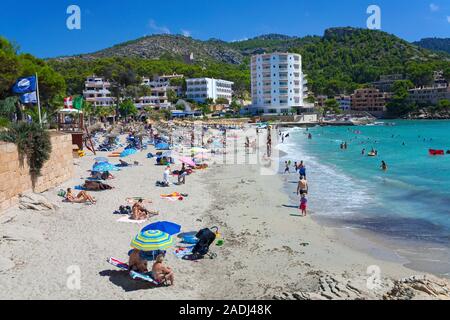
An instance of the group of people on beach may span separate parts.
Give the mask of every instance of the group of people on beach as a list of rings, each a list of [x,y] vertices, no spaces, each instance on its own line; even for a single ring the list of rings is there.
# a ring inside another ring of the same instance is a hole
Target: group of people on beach
[[[306,177],[306,167],[303,160],[298,163],[295,161],[293,166],[295,173],[299,174],[299,181],[298,181],[296,194],[300,197],[300,202],[299,209],[303,217],[307,215],[307,206],[308,200],[307,198],[309,186]],[[291,161],[285,161],[285,169],[284,173],[290,173]]]
[[[164,264],[165,253],[161,253],[157,255],[151,271],[152,277],[156,282],[161,283],[167,283],[172,286],[174,285],[174,273],[172,269]],[[128,264],[130,271],[133,271],[144,274],[149,272],[148,268],[148,264],[147,260],[142,258],[140,250],[134,249],[131,253],[129,257],[129,262]]]

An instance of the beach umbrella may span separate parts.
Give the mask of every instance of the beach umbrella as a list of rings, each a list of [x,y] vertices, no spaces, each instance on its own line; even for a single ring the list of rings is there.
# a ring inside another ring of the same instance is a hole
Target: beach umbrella
[[[162,250],[166,250],[171,247],[174,243],[174,238],[167,233],[157,230],[147,230],[140,233],[134,237],[130,244],[131,247],[135,249],[147,252],[151,251]]]
[[[150,230],[158,230],[166,233],[172,236],[173,235],[178,234],[181,230],[181,226],[177,224],[171,222],[165,221],[160,221],[151,224],[142,229],[141,232],[144,232]]]
[[[196,165],[192,159],[187,157],[181,157],[179,160],[180,162],[192,167],[195,167]]]
[[[155,146],[156,150],[169,150],[170,148],[169,144],[165,143],[161,143],[163,142],[159,143]]]
[[[100,163],[98,163],[93,166],[92,171],[97,172],[104,172],[115,171],[119,171],[119,168],[112,164],[104,162]]]
[[[107,163],[110,161],[106,158],[104,157],[103,157],[98,157],[93,160],[98,163],[104,163],[102,162]]]
[[[123,151],[120,155],[120,157],[127,157],[129,156],[137,153],[137,150],[132,148],[131,149],[127,149]]]

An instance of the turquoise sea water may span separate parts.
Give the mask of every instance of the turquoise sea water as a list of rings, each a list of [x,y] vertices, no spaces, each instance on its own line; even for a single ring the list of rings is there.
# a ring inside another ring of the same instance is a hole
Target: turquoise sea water
[[[450,155],[440,156],[430,156],[428,150],[435,149],[450,150],[450,121],[399,121],[394,126],[318,127],[309,130],[314,139],[308,141],[305,129],[292,129],[290,136],[280,148],[288,153],[287,157],[293,161],[305,161],[310,188],[309,205],[311,210],[322,217],[339,221],[349,226],[367,229],[402,241],[409,240],[436,244],[445,249],[450,247]],[[368,157],[367,153],[373,148],[378,150],[378,157]],[[382,159],[388,164],[388,172],[383,172],[380,168]],[[348,145],[348,150],[340,150],[340,144],[345,141]],[[365,156],[360,152],[365,148]]]

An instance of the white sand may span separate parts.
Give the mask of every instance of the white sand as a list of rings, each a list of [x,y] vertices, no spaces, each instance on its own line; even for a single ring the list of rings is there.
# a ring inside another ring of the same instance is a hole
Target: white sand
[[[211,165],[210,169],[188,176],[186,185],[158,189],[154,184],[156,180],[162,180],[163,167],[154,166],[155,159],[146,159],[146,151],[126,159],[140,162],[141,166],[122,169],[110,183],[115,190],[92,193],[98,200],[97,205],[72,204],[63,203],[56,194],[58,190],[81,184],[84,179],[77,178],[45,193],[45,197],[62,207],[55,213],[43,213],[12,209],[0,216],[0,299],[242,299],[269,298],[284,291],[317,291],[320,276],[327,274],[338,275],[365,287],[367,267],[373,265],[380,266],[385,289],[390,285],[388,279],[418,274],[396,263],[378,260],[345,245],[336,230],[321,226],[308,217],[297,217],[298,209],[282,207],[289,202],[287,196],[281,192],[282,180],[276,176],[261,176],[258,166],[244,165]],[[211,247],[218,256],[215,260],[206,259],[196,262],[183,261],[168,253],[168,263],[176,273],[175,287],[153,288],[145,283],[131,280],[127,274],[108,264],[105,259],[111,256],[127,261],[130,240],[144,225],[116,221],[121,217],[111,213],[125,203],[125,198],[138,196],[153,200],[149,208],[160,211],[160,216],[149,221],[168,220],[183,225],[183,231],[195,231],[205,227],[219,226],[225,241],[224,247]],[[90,155],[77,161],[77,177],[87,177],[95,156]],[[69,289],[67,283],[71,266],[77,266],[81,272],[81,289]],[[184,201],[171,202],[160,198],[160,194],[174,191],[190,194]],[[379,298],[381,289],[367,292],[370,297]]]

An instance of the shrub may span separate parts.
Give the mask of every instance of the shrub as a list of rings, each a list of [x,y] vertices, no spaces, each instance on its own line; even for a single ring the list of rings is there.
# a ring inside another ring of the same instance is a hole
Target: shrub
[[[10,125],[7,131],[0,133],[0,140],[16,144],[19,152],[20,160],[22,164],[26,156],[29,167],[29,172],[32,179],[33,187],[34,187],[37,177],[41,175],[41,170],[45,162],[50,158],[51,148],[52,148],[49,133],[36,123],[18,122],[20,123],[14,123]]]

